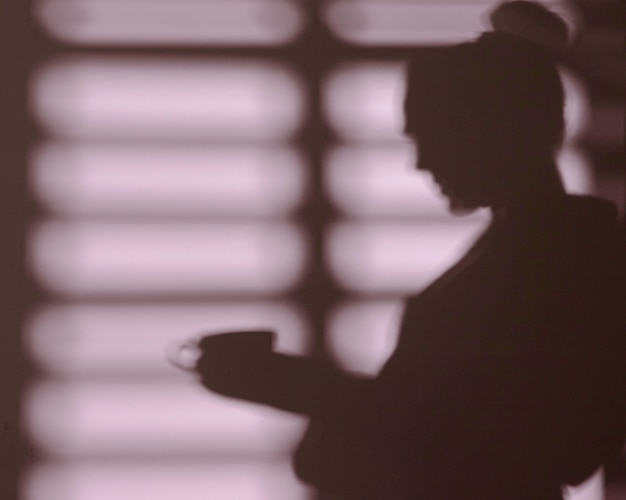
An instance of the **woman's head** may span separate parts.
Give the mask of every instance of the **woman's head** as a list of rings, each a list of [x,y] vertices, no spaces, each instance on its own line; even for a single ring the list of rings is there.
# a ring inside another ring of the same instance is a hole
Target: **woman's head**
[[[553,62],[532,44],[508,33],[495,31],[486,33],[473,42],[454,46],[423,49],[409,64],[407,91],[405,101],[405,132],[417,142],[419,153],[418,168],[431,172],[448,198],[468,207],[493,206],[502,202],[496,198],[509,196],[507,191],[530,182],[539,182],[542,176],[553,176],[556,172],[543,172],[561,142],[564,129],[564,93],[558,72]],[[552,21],[567,39],[567,29],[564,22],[541,6],[527,2],[512,2],[501,6],[492,14],[492,19],[504,9],[537,8]]]

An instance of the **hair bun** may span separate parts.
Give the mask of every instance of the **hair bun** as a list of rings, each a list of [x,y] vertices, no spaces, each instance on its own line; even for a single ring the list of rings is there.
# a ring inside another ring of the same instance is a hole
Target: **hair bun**
[[[569,29],[565,21],[558,15],[544,6],[534,2],[522,0],[516,0],[499,4],[489,15],[489,20],[495,32],[509,35],[539,47],[554,49],[565,49],[569,44]]]

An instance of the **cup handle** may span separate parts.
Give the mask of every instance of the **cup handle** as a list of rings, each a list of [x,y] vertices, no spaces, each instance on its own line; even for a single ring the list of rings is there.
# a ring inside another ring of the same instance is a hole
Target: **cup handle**
[[[192,339],[181,343],[179,342],[173,343],[168,346],[167,353],[167,358],[170,363],[181,370],[190,372],[195,371],[195,364],[200,355],[200,348],[196,339]]]

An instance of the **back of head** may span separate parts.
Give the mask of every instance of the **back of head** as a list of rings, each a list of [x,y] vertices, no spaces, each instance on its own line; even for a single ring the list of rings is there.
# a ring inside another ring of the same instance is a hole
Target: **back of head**
[[[561,143],[564,127],[564,93],[557,67],[541,48],[547,43],[567,44],[567,26],[561,18],[541,5],[525,1],[515,1],[501,4],[489,15],[493,30],[484,33],[475,41],[458,45],[423,49],[410,61],[407,98],[405,106],[408,121],[415,112],[427,115],[426,120],[445,120],[458,126],[461,136],[469,130],[509,151],[530,152],[553,152]]]

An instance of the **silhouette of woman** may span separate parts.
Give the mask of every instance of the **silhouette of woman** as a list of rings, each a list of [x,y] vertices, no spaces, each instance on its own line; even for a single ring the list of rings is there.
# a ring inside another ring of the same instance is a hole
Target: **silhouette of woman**
[[[502,4],[490,17],[495,28],[470,43],[421,50],[410,63],[404,109],[407,134],[417,142],[419,154],[418,168],[431,174],[449,201],[451,210],[464,212],[486,206],[494,213],[490,226],[463,258],[423,291],[407,300],[397,347],[376,379],[360,379],[319,361],[274,353],[270,350],[245,351],[207,338],[197,368],[204,386],[219,393],[309,415],[313,423],[295,456],[295,468],[299,478],[340,499],[495,500],[559,500],[562,485],[580,483],[599,468],[620,456],[626,428],[622,404],[624,384],[623,257],[615,206],[599,199],[565,194],[553,158],[562,140],[564,96],[556,66],[539,47],[521,37],[511,22],[517,14],[530,15],[556,45],[567,41],[567,27],[556,15],[536,4],[522,1]]]

